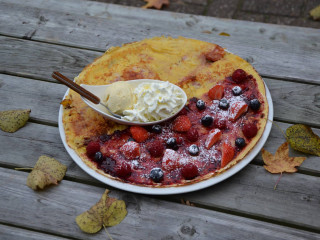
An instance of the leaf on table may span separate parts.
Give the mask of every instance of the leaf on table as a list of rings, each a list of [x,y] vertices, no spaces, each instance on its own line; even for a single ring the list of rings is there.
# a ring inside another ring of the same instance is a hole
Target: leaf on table
[[[59,181],[61,181],[65,175],[67,168],[68,167],[62,164],[57,160],[53,158],[51,158],[47,156],[40,156],[32,171],[29,174],[27,180],[27,186],[28,186],[34,190],[42,189],[48,185],[54,184],[57,185]]]
[[[0,114],[0,129],[3,131],[12,133],[15,132],[26,124],[29,118],[29,117],[31,110],[29,109],[25,109],[23,110],[15,110],[1,111]]]
[[[264,168],[271,173],[293,172],[297,172],[296,166],[300,166],[302,163],[306,158],[304,157],[289,157],[289,146],[288,142],[285,142],[279,147],[274,155],[264,149],[262,149],[262,156],[263,160],[266,165],[264,165]]]
[[[161,9],[163,5],[169,5],[169,0],[143,0],[148,3],[141,8],[152,8],[152,7],[157,9],[159,10]]]
[[[102,226],[114,226],[120,223],[124,219],[127,214],[126,206],[124,200],[118,200],[115,198],[111,198],[108,196],[109,190],[106,190],[99,201],[94,205],[87,211],[81,214],[76,217],[76,221],[81,230],[87,233],[95,233],[101,230]]]
[[[320,20],[320,5],[319,5],[310,11],[310,15],[312,16],[314,20]]]
[[[301,124],[296,124],[289,127],[286,131],[286,136],[288,141],[293,149],[306,153],[314,155],[320,156],[320,137],[313,133],[313,132],[311,128],[305,125]]]
[[[222,32],[218,35],[223,36],[230,36],[230,34],[223,32]]]

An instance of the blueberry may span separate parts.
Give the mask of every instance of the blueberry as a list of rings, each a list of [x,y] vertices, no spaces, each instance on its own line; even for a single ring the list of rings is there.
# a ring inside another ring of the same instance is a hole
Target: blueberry
[[[153,125],[152,128],[152,132],[157,133],[161,133],[162,131],[162,127],[159,125]]]
[[[236,146],[240,147],[238,148],[243,148],[246,144],[245,139],[243,138],[237,138],[235,141]]]
[[[166,141],[166,143],[167,147],[171,149],[177,149],[178,148],[176,138],[172,137],[170,138]]]
[[[189,146],[188,150],[190,154],[190,155],[195,156],[199,154],[199,149],[197,145],[193,144]]]
[[[208,127],[209,126],[211,125],[213,121],[213,117],[209,115],[206,115],[202,117],[201,120],[201,124]]]
[[[151,179],[155,182],[159,182],[163,179],[164,175],[163,171],[161,170],[163,169],[158,168],[154,168],[150,171],[150,175],[149,175]]]
[[[131,137],[129,137],[127,141],[127,142],[134,141],[136,141]]]
[[[219,108],[225,110],[229,108],[229,103],[227,99],[224,98],[220,100],[219,104]]]
[[[204,101],[202,100],[198,100],[196,104],[196,107],[200,110],[206,109],[205,108],[206,106]]]
[[[241,87],[237,86],[235,86],[232,90],[233,95],[235,96],[239,96],[242,92],[242,91]]]
[[[96,162],[102,162],[104,159],[103,154],[99,151],[100,152],[96,152],[94,158]]]
[[[260,107],[260,103],[258,99],[252,99],[250,102],[250,108],[255,111],[259,109]]]

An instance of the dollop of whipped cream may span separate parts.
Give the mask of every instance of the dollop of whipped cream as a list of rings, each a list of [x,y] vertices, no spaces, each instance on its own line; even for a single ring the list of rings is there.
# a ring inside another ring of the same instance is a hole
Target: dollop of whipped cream
[[[158,83],[152,83],[149,82],[145,83],[141,83],[135,88],[133,93],[136,95],[137,102],[134,104],[133,109],[123,111],[124,117],[121,118],[129,121],[148,122],[153,121],[157,121],[169,117],[177,112],[181,106],[184,102],[184,98],[182,92],[177,88],[168,82]]]

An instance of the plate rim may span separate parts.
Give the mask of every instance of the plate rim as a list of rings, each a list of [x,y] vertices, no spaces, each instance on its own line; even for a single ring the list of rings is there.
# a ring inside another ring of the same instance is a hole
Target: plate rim
[[[66,141],[66,137],[62,121],[63,107],[61,104],[59,109],[58,126],[61,139],[65,148],[72,159],[80,168],[92,177],[108,185],[118,189],[123,190],[130,192],[142,194],[155,195],[168,195],[186,193],[195,191],[203,189],[212,186],[225,180],[229,178],[240,171],[251,162],[260,151],[269,137],[271,131],[274,111],[273,104],[270,92],[267,86],[263,80],[266,91],[266,96],[269,108],[268,119],[263,133],[261,137],[253,149],[239,162],[235,165],[223,172],[218,175],[196,183],[184,186],[180,186],[157,188],[145,186],[140,186],[129,183],[124,183],[114,179],[109,178],[100,174],[85,164],[72,148],[69,147]],[[62,99],[63,101],[68,94],[70,89],[68,89]]]

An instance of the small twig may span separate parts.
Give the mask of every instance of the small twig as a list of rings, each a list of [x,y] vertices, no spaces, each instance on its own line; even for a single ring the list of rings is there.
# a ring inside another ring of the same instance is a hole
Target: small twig
[[[275,191],[279,182],[282,177],[282,171],[274,187],[274,189]]]
[[[110,240],[114,240],[113,239],[107,230],[104,224],[103,225],[104,229],[108,236]]]
[[[281,130],[280,126],[273,121],[269,119],[266,119],[269,121],[277,127],[281,132],[286,139],[287,139],[286,135],[282,129]]]

